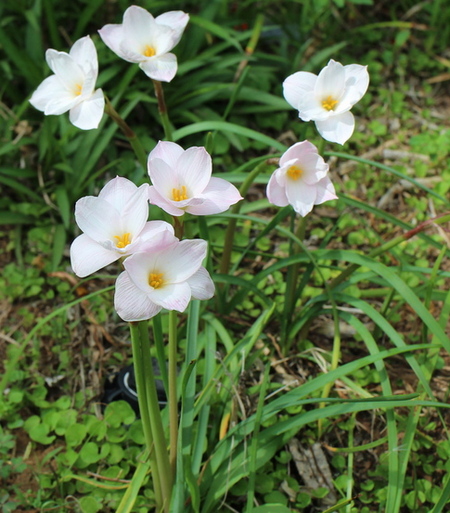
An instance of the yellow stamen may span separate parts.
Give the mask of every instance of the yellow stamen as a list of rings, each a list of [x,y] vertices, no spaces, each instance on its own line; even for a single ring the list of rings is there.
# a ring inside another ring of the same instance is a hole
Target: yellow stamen
[[[163,274],[164,273],[150,273],[148,280],[149,285],[155,289],[157,289],[163,286],[164,285]]]
[[[82,91],[82,85],[80,84],[76,84],[74,90],[74,94],[77,96],[81,95]]]
[[[121,249],[125,247],[131,243],[130,234],[131,233],[125,233],[122,235],[113,237],[117,239],[116,247]]]
[[[287,174],[291,179],[296,181],[297,180],[302,176],[303,172],[303,170],[297,166],[293,165],[294,166],[290,166],[287,171]]]
[[[147,57],[153,57],[156,53],[155,49],[152,47],[148,45],[146,45],[143,52],[143,55]]]
[[[329,111],[334,110],[334,108],[338,102],[338,100],[333,99],[333,97],[332,96],[328,96],[327,98],[322,101],[322,107],[327,110]]]
[[[186,186],[182,185],[180,189],[173,188],[172,191],[172,199],[175,201],[180,201],[188,199]]]

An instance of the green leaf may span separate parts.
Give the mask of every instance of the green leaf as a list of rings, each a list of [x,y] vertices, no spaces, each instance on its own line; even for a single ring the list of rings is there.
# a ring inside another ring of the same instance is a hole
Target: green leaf
[[[77,446],[81,444],[85,437],[87,433],[87,427],[82,424],[74,424],[69,426],[65,433],[66,442],[68,446]]]
[[[95,442],[88,442],[84,444],[79,453],[84,463],[88,465],[92,463],[96,463],[101,457],[99,453],[98,446]]]
[[[52,257],[51,255],[52,261],[52,271],[56,271],[61,261],[63,256],[66,243],[66,231],[65,227],[61,224],[55,226],[53,239],[52,252]]]
[[[8,211],[0,211],[0,225],[5,225],[28,224],[33,224],[36,220],[32,217],[24,214]]]
[[[55,194],[56,202],[59,208],[62,220],[66,230],[70,225],[71,209],[69,197],[67,191],[65,187],[60,187],[56,189]]]
[[[80,499],[79,502],[82,512],[83,513],[96,513],[99,511],[103,508],[102,504],[95,498],[92,496],[85,496]]]
[[[223,121],[203,121],[188,125],[180,129],[174,131],[172,135],[175,142],[186,136],[202,132],[217,131],[229,132],[237,134],[250,139],[258,141],[264,144],[269,148],[272,147],[280,151],[286,151],[286,146],[275,139],[262,134],[256,131],[236,124]]]
[[[105,421],[111,426],[115,428],[119,427],[123,424],[132,424],[137,416],[129,403],[123,400],[120,400],[109,403],[105,409],[104,417]]]
[[[38,424],[30,429],[29,435],[32,440],[45,445],[49,445],[55,440],[56,436],[47,436],[49,432],[49,427],[45,424]]]

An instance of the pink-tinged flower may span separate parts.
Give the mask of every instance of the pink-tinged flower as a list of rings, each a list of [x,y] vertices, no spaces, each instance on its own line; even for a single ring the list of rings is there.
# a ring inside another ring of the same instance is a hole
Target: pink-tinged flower
[[[171,11],[154,18],[149,12],[139,6],[131,6],[125,11],[122,24],[109,24],[100,29],[99,33],[106,45],[120,57],[128,62],[137,63],[147,76],[157,81],[170,82],[176,74],[177,68],[177,60],[175,55],[169,52],[177,45],[189,20],[189,15],[181,11]]]
[[[328,166],[317,152],[317,148],[307,140],[293,145],[281,156],[279,163],[280,167],[272,174],[267,187],[267,197],[272,204],[283,207],[289,204],[302,216],[306,215],[312,210],[313,206],[337,198],[333,184],[327,175],[328,171]]]
[[[148,319],[156,315],[162,308],[183,312],[191,299],[210,299],[214,293],[214,285],[207,271],[201,264],[206,255],[207,249],[207,243],[203,240],[185,240],[175,243],[159,252],[145,253],[137,253],[124,260],[125,271],[117,278],[114,302],[117,313],[124,321],[136,321]]]
[[[48,49],[46,53],[46,61],[54,74],[44,80],[39,86],[30,99],[31,104],[46,115],[58,115],[69,111],[69,118],[72,124],[81,129],[86,130],[97,128],[103,115],[105,101],[101,88],[94,91],[98,73],[98,61],[95,47],[90,37],[86,36],[75,42],[69,53],[59,52],[53,49]]]
[[[299,117],[304,121],[313,120],[321,136],[328,141],[343,144],[350,138],[354,130],[355,120],[350,110],[363,96],[368,88],[369,76],[366,66],[354,64],[344,66],[338,62],[330,60],[327,66],[322,69],[318,76],[308,72],[297,72],[287,78],[283,83],[284,97],[293,107],[299,111]]]
[[[92,196],[84,197],[77,201],[75,209],[75,218],[78,225],[84,233],[77,237],[73,242],[70,249],[71,265],[75,274],[80,277],[84,277],[121,258],[126,257],[138,251],[156,251],[173,243],[176,239],[171,225],[162,221],[151,221],[147,222],[149,209],[148,198],[148,185],[144,184],[138,188],[133,182],[121,177],[116,177],[105,185],[97,197]]]
[[[223,212],[242,199],[237,188],[224,179],[212,177],[212,159],[204,147],[193,147],[186,150],[174,142],[160,141],[148,157],[148,172],[153,185],[149,189],[149,200],[170,214],[176,216],[181,216],[186,212],[196,215],[208,215]]]

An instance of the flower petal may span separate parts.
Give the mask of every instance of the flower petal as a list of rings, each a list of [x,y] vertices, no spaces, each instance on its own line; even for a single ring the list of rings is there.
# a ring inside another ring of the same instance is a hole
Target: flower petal
[[[76,202],[75,209],[75,219],[81,230],[94,240],[98,242],[102,242],[108,240],[113,240],[115,235],[121,235],[121,217],[118,211],[109,203],[99,197],[88,196],[80,199]]]
[[[73,59],[80,67],[84,72],[85,75],[92,71],[93,71],[96,77],[98,73],[98,63],[97,52],[94,44],[90,36],[86,36],[81,38],[74,43],[69,53],[69,54]]]
[[[328,164],[326,164],[321,156],[316,153],[310,153],[305,155],[299,160],[297,165],[304,171],[301,177],[301,180],[310,185],[316,184],[316,183],[327,175],[329,168]]]
[[[179,241],[174,236],[174,229],[172,225],[164,221],[156,220],[152,221],[148,221],[145,225],[143,229],[140,234],[140,237],[146,240],[152,239],[160,235],[164,235],[168,234],[172,236],[175,241]]]
[[[123,18],[123,32],[124,36],[123,43],[126,43],[130,50],[142,55],[142,58],[145,58],[144,53],[147,45],[153,46],[154,42],[154,35],[157,29],[156,23],[151,13],[144,9],[135,5],[133,5],[126,9]]]
[[[138,188],[132,181],[120,176],[115,176],[117,177],[111,180],[103,187],[98,196],[98,198],[106,201],[116,208],[117,212],[122,212],[129,200],[136,192]]]
[[[177,162],[180,157],[184,152],[184,149],[179,145],[173,142],[167,141],[159,141],[155,147],[150,153],[148,159],[148,169],[150,166],[150,160],[157,158],[162,160],[173,169],[175,169]]]
[[[173,227],[169,224],[163,221],[150,221],[147,222],[138,239],[136,246],[136,252],[158,252],[169,247],[170,246],[178,243],[179,241],[174,235]]]
[[[369,84],[369,75],[366,66],[355,64],[350,65],[344,66],[345,78],[345,91],[340,101],[336,112],[348,110],[362,98],[366,92]]]
[[[155,18],[155,21],[160,25],[165,25],[171,28],[174,32],[174,46],[178,43],[189,20],[189,15],[181,11],[171,11],[166,13],[162,14]]]
[[[280,169],[275,170],[270,179],[266,190],[266,194],[268,199],[271,204],[282,207],[289,205],[289,201],[286,195],[285,187],[281,186],[278,182],[277,177],[277,173],[279,173]]]
[[[51,49],[46,50],[46,58],[48,65],[68,91],[70,91],[75,95],[78,90],[82,87],[85,79],[85,75],[82,69],[69,54]]]
[[[154,289],[149,284],[149,274],[152,272],[161,272],[158,265],[158,256],[160,252],[138,252],[140,253],[135,253],[127,258],[123,263],[123,265],[133,283],[142,291],[148,294]]]
[[[149,295],[152,301],[164,308],[177,311],[182,312],[186,309],[192,296],[191,289],[187,282],[181,283],[169,284],[157,289],[152,290]]]
[[[283,83],[283,93],[284,97],[289,104],[296,109],[298,109],[298,103],[306,92],[313,92],[317,78],[315,74],[308,72],[296,72],[285,79]]]
[[[186,185],[189,192],[189,196],[195,197],[200,195],[206,188],[211,178],[212,168],[212,161],[211,157],[204,147],[191,147],[184,152],[179,158],[177,162],[177,170],[181,185]]]
[[[175,55],[171,53],[168,53],[155,57],[140,63],[139,66],[149,78],[163,82],[170,82],[176,74],[177,70],[177,59]]]
[[[56,75],[49,76],[39,85],[37,89],[32,95],[29,101],[35,108],[43,112],[47,115],[52,114],[61,114],[71,109],[78,101],[78,100],[72,93],[67,90]]]
[[[304,121],[327,119],[332,113],[332,112],[325,109],[322,105],[322,99],[313,92],[305,92],[299,100],[297,107],[299,111],[299,117]]]
[[[131,322],[149,319],[153,317],[160,312],[161,308],[150,300],[147,294],[138,288],[130,278],[127,272],[123,272],[119,276],[116,282],[114,301],[115,308],[119,316],[125,321]]]
[[[318,76],[314,91],[320,102],[321,101],[329,97],[333,98],[335,100],[340,100],[344,93],[345,85],[345,74],[344,67],[342,64],[331,59],[328,64],[321,71]]]
[[[106,249],[85,234],[80,234],[72,243],[70,250],[71,265],[74,272],[77,276],[83,278],[93,273],[119,259],[121,255],[114,251]]]
[[[336,195],[334,186],[328,176],[327,176],[315,185],[317,193],[315,204],[318,205],[330,200],[338,199],[338,196]]]
[[[129,62],[139,62],[139,59],[137,60],[130,58],[130,52],[124,50],[123,45],[124,38],[123,25],[121,24],[106,24],[102,29],[98,30],[99,34],[106,45],[121,58]]]
[[[200,267],[204,258],[206,257],[207,249],[207,242],[201,239],[191,240],[186,239],[173,246],[163,251],[158,254],[158,261],[156,265],[167,275],[168,282],[173,283],[180,283],[190,278]]]
[[[318,153],[317,146],[306,140],[301,142],[296,143],[289,148],[281,157],[279,163],[280,167],[283,167],[287,161],[294,159],[301,159],[305,154],[314,153]]]
[[[326,120],[316,121],[316,127],[322,137],[328,141],[343,144],[350,138],[354,130],[355,124],[353,114],[349,111],[332,116]]]
[[[141,233],[147,221],[149,212],[148,193],[149,184],[142,184],[129,199],[120,213],[122,218],[122,227],[124,232],[128,232],[135,236]]]
[[[201,195],[202,203],[195,205],[189,205],[186,207],[186,211],[194,215],[210,215],[220,213],[226,211],[229,207],[242,199],[242,198],[237,188],[226,180],[220,178],[212,177],[209,183]]]
[[[206,300],[212,298],[214,295],[215,288],[214,283],[211,278],[208,272],[204,267],[200,267],[198,271],[186,281],[191,288],[192,298],[202,300]]]
[[[291,180],[286,188],[286,194],[290,204],[292,205],[295,211],[304,217],[312,210],[316,197],[316,186],[306,184],[300,180],[295,181]]]
[[[158,192],[155,186],[150,186],[148,193],[150,203],[156,205],[171,215],[180,216],[184,215],[185,210],[181,209],[176,206],[176,202],[167,199]]]
[[[70,120],[72,124],[81,129],[86,130],[98,128],[103,115],[105,102],[103,92],[100,88],[90,98],[81,102],[70,110]]]
[[[157,158],[154,158],[148,161],[148,171],[151,182],[160,195],[167,199],[172,199],[173,189],[180,189],[180,183],[178,175],[178,166],[171,166],[161,159]]]

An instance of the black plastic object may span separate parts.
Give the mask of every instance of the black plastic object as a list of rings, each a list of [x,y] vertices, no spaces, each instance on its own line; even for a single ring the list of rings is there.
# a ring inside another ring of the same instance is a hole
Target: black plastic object
[[[105,389],[102,403],[108,404],[114,401],[121,400],[127,401],[132,407],[137,414],[139,413],[138,399],[133,365],[128,366],[123,368],[115,374],[113,380],[105,382]],[[167,399],[162,380],[156,379],[155,381],[159,403],[160,407],[164,407],[167,403]],[[158,376],[160,372],[157,360],[154,357],[153,362],[153,368],[154,374]]]

